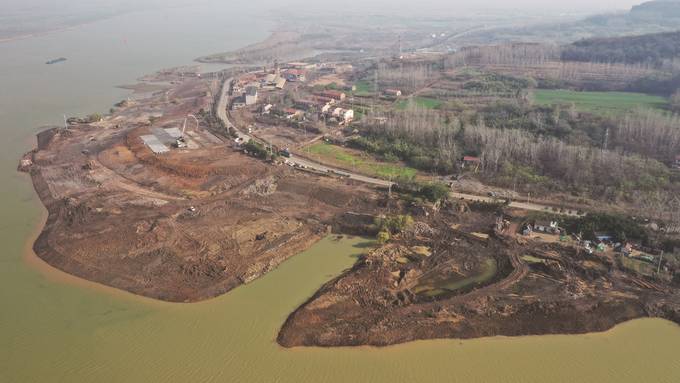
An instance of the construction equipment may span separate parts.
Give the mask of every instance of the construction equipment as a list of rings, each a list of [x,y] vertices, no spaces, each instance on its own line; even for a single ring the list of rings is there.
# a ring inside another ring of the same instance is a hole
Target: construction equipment
[[[175,147],[178,148],[186,148],[188,147],[185,136],[186,127],[188,118],[193,118],[196,123],[196,131],[200,125],[198,119],[192,114],[188,114],[185,118],[183,124],[180,137],[177,138],[175,143]]]

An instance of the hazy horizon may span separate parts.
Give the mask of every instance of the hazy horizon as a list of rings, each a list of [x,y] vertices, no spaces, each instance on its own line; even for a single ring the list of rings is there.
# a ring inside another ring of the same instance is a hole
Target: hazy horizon
[[[475,11],[500,10],[505,9],[571,12],[613,11],[628,9],[634,5],[644,2],[644,0],[574,0],[567,2],[548,2],[537,0],[516,0],[509,4],[505,1],[495,0],[477,0],[472,5],[469,1],[457,0],[419,0],[416,5],[413,1],[397,0],[348,0],[343,2],[343,6],[370,8],[377,10],[383,9],[387,11],[414,7],[439,9],[448,8],[454,10]],[[203,4],[212,4],[222,7],[242,7],[242,4],[229,4],[216,0],[202,0],[196,1],[184,0],[42,0],[1,0],[0,6],[5,14],[12,12],[28,10],[62,10],[67,12],[79,9],[94,9],[101,7],[118,9],[127,8],[139,8],[198,5]],[[325,7],[327,6],[311,0],[289,0],[283,3],[275,0],[253,0],[248,3],[248,7],[257,6],[285,8],[290,6]]]
[[[317,14],[329,15],[327,4],[311,0],[289,0],[284,3],[277,0],[252,0],[246,3],[232,4],[217,0],[48,0],[0,0],[0,39],[50,31],[105,19],[132,12],[167,9],[173,7],[214,7],[214,12],[224,13],[225,17],[237,13],[258,13],[266,17],[279,14],[286,15],[304,15]],[[497,15],[505,17],[583,15],[627,10],[644,0],[573,0],[569,2],[548,2],[536,0],[517,0],[510,3],[497,0],[478,0],[473,3],[461,0],[421,0],[417,2],[401,0],[346,0],[342,5],[345,17],[351,22],[351,17],[376,15],[414,17],[464,17],[478,14]]]

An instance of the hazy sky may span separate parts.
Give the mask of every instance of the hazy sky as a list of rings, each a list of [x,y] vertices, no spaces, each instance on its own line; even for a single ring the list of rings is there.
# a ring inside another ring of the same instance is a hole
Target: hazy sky
[[[260,5],[264,7],[307,6],[322,6],[328,9],[337,9],[343,6],[369,6],[374,9],[382,9],[391,10],[409,8],[432,8],[458,10],[533,9],[564,11],[580,11],[585,12],[626,9],[645,0],[566,0],[562,1],[530,0],[514,0],[510,1],[494,0],[347,0],[334,4],[316,0],[251,0],[245,3]],[[51,9],[67,9],[72,10],[80,8],[91,9],[98,6],[113,7],[128,7],[174,5],[180,4],[185,5],[200,2],[218,2],[222,6],[229,5],[237,8],[245,2],[240,0],[78,0],[0,0],[0,14],[9,11],[44,8]]]

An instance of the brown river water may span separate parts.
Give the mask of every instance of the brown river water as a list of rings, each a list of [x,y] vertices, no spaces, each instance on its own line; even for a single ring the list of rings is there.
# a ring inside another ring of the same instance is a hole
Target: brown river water
[[[256,18],[256,10],[224,23],[229,11],[222,13],[199,7],[188,9],[174,9],[151,13],[136,13],[37,38],[0,44],[0,266],[0,382],[422,382],[680,382],[680,327],[662,320],[641,320],[625,323],[605,333],[583,335],[424,341],[384,348],[284,349],[275,344],[276,333],[288,314],[309,297],[323,283],[350,266],[367,245],[361,238],[325,239],[261,279],[213,300],[192,304],[170,304],[142,298],[74,278],[48,267],[33,255],[29,245],[39,229],[45,213],[26,176],[14,172],[21,154],[31,148],[37,127],[49,123],[60,124],[63,116],[105,111],[128,93],[113,86],[133,82],[137,77],[163,67],[191,63],[193,57],[236,48],[265,38],[271,25]],[[47,66],[45,60],[65,56],[67,62]]]

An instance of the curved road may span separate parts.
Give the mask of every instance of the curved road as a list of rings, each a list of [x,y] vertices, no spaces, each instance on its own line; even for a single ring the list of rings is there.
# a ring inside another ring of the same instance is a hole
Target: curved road
[[[349,179],[382,187],[389,187],[395,183],[380,179],[349,172],[335,168],[330,167],[307,159],[300,158],[292,155],[287,161],[296,166],[313,170],[324,173],[329,173],[344,176]],[[268,146],[272,145],[262,140],[249,135],[236,128],[234,124],[229,121],[227,110],[229,102],[229,96],[228,94],[233,78],[228,78],[224,82],[220,91],[219,99],[217,103],[217,117],[224,122],[226,127],[233,128],[239,138],[243,139],[245,143],[251,139],[262,142]]]
[[[311,169],[320,172],[341,175],[353,180],[385,188],[396,185],[395,183],[388,181],[342,170],[324,165],[308,159],[292,156],[287,161],[296,166]],[[271,144],[242,132],[231,123],[228,117],[227,109],[229,102],[229,96],[228,94],[233,78],[228,78],[223,83],[221,88],[216,112],[219,119],[221,119],[227,127],[233,128],[239,138],[243,139],[245,143],[250,140],[260,141],[267,146]],[[537,211],[553,211],[552,206],[533,203],[511,202],[510,207],[526,210]],[[491,198],[482,196],[452,192],[450,197],[471,201],[496,202]],[[577,216],[576,212],[568,211],[559,214]]]

